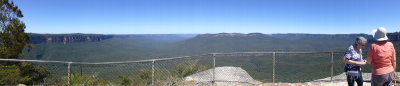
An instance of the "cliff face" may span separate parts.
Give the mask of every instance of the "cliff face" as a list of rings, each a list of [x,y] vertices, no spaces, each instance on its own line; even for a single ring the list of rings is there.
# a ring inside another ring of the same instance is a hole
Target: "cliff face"
[[[112,35],[108,35],[94,34],[29,34],[29,39],[28,43],[35,44],[41,43],[48,42],[65,43],[63,44],[74,42],[98,42],[102,40],[108,39],[113,37]]]

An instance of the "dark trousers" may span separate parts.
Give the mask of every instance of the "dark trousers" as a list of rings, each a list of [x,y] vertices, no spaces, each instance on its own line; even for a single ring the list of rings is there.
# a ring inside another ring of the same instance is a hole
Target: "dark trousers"
[[[359,70],[359,74],[358,72],[359,76],[348,76],[347,74],[347,78],[348,86],[354,86],[354,82],[356,82],[358,86],[363,86],[363,78],[361,73]]]
[[[393,80],[395,76],[394,77],[394,72],[391,72],[391,73],[380,75],[372,75],[372,81],[371,86],[392,86],[393,82],[392,84],[392,80]]]

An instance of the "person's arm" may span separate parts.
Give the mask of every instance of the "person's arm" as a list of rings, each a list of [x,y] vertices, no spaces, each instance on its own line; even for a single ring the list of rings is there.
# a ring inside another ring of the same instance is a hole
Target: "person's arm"
[[[367,61],[365,61],[369,64],[373,64],[371,63],[372,61],[372,57],[369,56],[367,59]]]
[[[349,47],[346,51],[343,58],[343,62],[347,63],[348,64],[361,65],[365,65],[365,61],[360,62],[356,61],[353,61],[349,59],[352,57],[352,49],[353,51],[352,47]]]
[[[353,61],[346,58],[343,58],[343,61],[348,64],[361,65],[365,65],[367,63],[364,61],[360,62],[356,61]]]
[[[367,64],[368,62],[368,64],[372,64],[372,60],[373,52],[374,50],[372,44],[368,52]]]
[[[397,79],[396,81],[397,77],[396,70],[397,66],[396,59],[396,52],[394,47],[391,49],[393,49],[392,52],[393,52],[393,56],[391,61],[392,63],[392,65],[394,69],[394,80],[396,84]],[[393,47],[393,44],[392,45]]]
[[[391,60],[392,64],[392,65],[394,69],[394,78],[395,82],[397,78],[396,69],[396,54],[395,52],[392,58],[392,62]]]
[[[391,61],[392,63],[392,67],[393,65],[394,70],[396,70],[396,54],[394,52],[394,54]]]

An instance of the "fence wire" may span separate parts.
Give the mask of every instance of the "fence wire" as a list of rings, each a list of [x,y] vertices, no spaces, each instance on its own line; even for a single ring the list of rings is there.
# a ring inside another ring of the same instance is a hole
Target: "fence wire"
[[[49,63],[41,63],[31,62],[27,62],[33,65],[43,67],[48,73],[47,72],[47,77],[45,78],[43,83],[38,83],[36,84],[47,85],[67,85],[68,81],[68,76],[67,78],[68,70],[67,72],[68,68],[68,64]]]
[[[331,73],[331,54],[329,53],[322,53],[318,54],[276,54],[276,61],[275,59],[276,65],[275,81],[280,82],[306,82],[315,80],[323,78],[330,77]],[[300,71],[302,72],[297,72]]]
[[[213,53],[196,56],[189,56],[169,58],[162,58],[137,61],[111,62],[94,63],[74,62],[47,61],[35,60],[4,59],[0,59],[0,61],[25,62],[35,65],[44,67],[48,74],[43,83],[35,83],[38,85],[66,85],[70,86],[103,85],[132,86],[183,86],[194,85],[201,86],[205,85],[208,86],[217,84],[226,85],[258,85],[264,83],[287,82],[303,82],[314,81],[319,79],[327,81],[342,79],[346,78],[342,76],[331,78],[330,77],[342,74],[344,64],[341,60],[343,56],[343,52],[237,52],[235,53]]]
[[[272,72],[273,67],[272,62],[273,64],[272,54],[252,54],[240,53],[238,54],[220,55],[216,55],[216,73],[215,71],[216,76],[215,78],[216,82],[223,82],[228,84],[226,85],[255,85],[260,84],[263,82],[272,82],[272,80],[273,70]]]

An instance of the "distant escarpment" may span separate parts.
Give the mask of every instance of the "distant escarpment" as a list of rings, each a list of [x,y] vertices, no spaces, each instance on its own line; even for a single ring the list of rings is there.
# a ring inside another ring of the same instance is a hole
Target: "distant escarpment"
[[[354,39],[357,37],[364,37],[368,39],[372,39],[372,36],[367,34],[310,34],[296,33],[278,34],[271,34],[253,33],[246,34],[240,33],[219,33],[215,34],[202,34],[195,36],[198,38],[215,38],[232,37],[271,37],[276,38],[293,40],[302,39]],[[398,34],[392,33],[388,33],[389,38],[395,38],[395,36],[399,36]]]
[[[211,37],[254,37],[263,36],[267,36],[261,33],[251,33],[247,34],[239,33],[219,33],[217,34],[203,34],[195,36],[197,37],[202,37],[200,38]]]
[[[373,36],[368,34],[306,34],[290,33],[288,34],[271,34],[272,37],[286,39],[292,40],[303,39],[352,39],[352,40],[356,38],[357,37],[364,37],[368,39],[371,43],[375,42],[375,39],[373,39]],[[399,42],[400,40],[400,32],[394,32],[392,33],[387,33],[387,35],[389,39],[389,41],[395,42]]]
[[[388,33],[387,35],[390,41],[395,42],[396,42],[400,41],[400,32],[396,32],[392,33]]]
[[[74,42],[98,42],[104,40],[109,39],[113,37],[113,35],[109,35],[95,34],[79,34],[81,33],[73,34],[38,34],[30,33],[29,35],[29,39],[28,43],[34,44],[54,42],[55,43],[65,43],[63,44]]]
[[[294,40],[299,39],[332,39],[330,38],[339,39],[355,39],[357,37],[365,37],[369,39],[373,37],[372,36],[367,34],[310,34],[294,33],[290,33],[286,34],[271,34],[272,37],[279,38]]]

